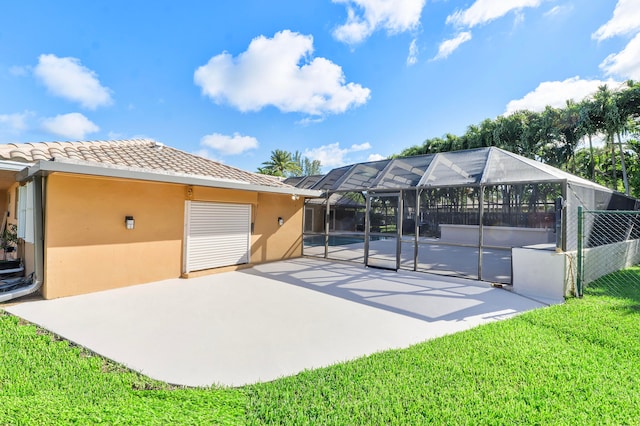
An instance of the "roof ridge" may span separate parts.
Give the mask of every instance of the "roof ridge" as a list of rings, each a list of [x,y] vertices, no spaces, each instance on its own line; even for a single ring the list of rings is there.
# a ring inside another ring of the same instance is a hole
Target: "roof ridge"
[[[107,144],[116,145],[132,145],[152,143],[159,143],[153,139],[143,138],[133,138],[131,139],[103,140],[92,140],[70,141],[50,141],[28,142],[23,142],[19,143],[15,142],[7,143],[0,143],[0,150],[5,149],[11,146],[15,149],[25,148],[38,149],[42,147],[52,148],[61,147],[88,146]]]

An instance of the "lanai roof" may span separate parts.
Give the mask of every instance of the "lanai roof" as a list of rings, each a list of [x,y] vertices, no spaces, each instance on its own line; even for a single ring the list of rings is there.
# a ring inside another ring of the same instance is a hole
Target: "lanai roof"
[[[305,179],[286,180],[284,181],[298,187],[326,191],[358,191],[440,187],[538,183],[551,182],[566,182],[610,192],[608,188],[550,166],[495,147],[482,148],[376,161],[356,164],[333,169],[324,176],[312,176]]]

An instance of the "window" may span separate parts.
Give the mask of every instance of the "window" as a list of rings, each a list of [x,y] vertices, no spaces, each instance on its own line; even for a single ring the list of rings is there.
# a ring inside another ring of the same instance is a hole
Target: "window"
[[[33,183],[31,182],[18,188],[17,207],[18,231],[18,237],[24,239],[25,242],[30,243],[34,243],[34,200]]]

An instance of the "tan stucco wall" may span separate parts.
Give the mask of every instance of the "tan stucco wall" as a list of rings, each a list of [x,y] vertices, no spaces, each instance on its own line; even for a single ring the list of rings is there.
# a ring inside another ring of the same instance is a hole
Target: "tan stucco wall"
[[[45,232],[45,279],[43,291],[44,298],[53,298],[161,280],[180,276],[183,230],[184,206],[184,186],[53,174],[48,177],[46,187]],[[127,230],[123,222],[128,214],[135,217],[135,230]]]
[[[10,190],[7,191],[4,191],[0,192],[0,206],[2,206],[3,213],[6,215],[6,211],[10,211]]]
[[[49,175],[46,185],[45,236],[45,279],[43,291],[44,298],[53,298],[180,277],[182,273],[185,200],[251,204],[254,229],[251,239],[251,264],[300,256],[303,200],[292,200],[290,195],[260,194],[253,192],[136,181],[58,174]],[[135,230],[126,230],[123,220],[128,214],[135,217]],[[229,267],[189,274],[193,276],[229,270]],[[284,226],[278,226],[278,217],[284,218]]]
[[[258,197],[258,202],[252,214],[254,218],[254,232],[252,236],[251,259],[252,263],[258,263],[302,256],[302,239],[303,199],[294,200],[288,195],[268,194],[260,193]],[[278,223],[278,217],[283,217],[284,223],[281,227]]]

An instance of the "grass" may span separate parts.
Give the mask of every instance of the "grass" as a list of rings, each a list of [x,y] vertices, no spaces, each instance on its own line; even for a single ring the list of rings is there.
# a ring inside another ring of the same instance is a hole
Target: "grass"
[[[595,282],[584,299],[572,299],[563,305],[530,312],[509,320],[486,325],[400,350],[389,351],[331,367],[304,372],[296,376],[236,389],[196,389],[174,388],[128,371],[29,325],[21,325],[17,318],[7,315],[0,317],[0,424],[102,423],[111,424],[448,424],[640,424],[640,287],[631,287],[614,298]],[[640,277],[640,269],[630,272]]]
[[[86,351],[31,325],[22,325],[17,317],[4,315],[0,312],[0,424],[101,424],[243,424],[247,399],[243,389],[191,389],[171,387],[161,382],[154,381]]]

